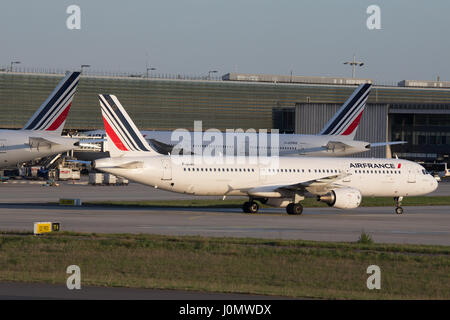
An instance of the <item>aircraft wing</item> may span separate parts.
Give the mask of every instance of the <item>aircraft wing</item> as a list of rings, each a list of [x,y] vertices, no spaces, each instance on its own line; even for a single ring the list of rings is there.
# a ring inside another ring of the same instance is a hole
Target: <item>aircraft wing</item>
[[[352,173],[341,173],[336,175],[326,176],[318,179],[310,180],[305,181],[293,184],[269,185],[253,188],[248,191],[249,195],[256,196],[264,196],[264,194],[273,193],[279,193],[281,194],[294,191],[303,194],[307,192],[318,195],[324,194],[334,188],[339,187],[339,185],[334,183],[348,176]]]
[[[405,141],[393,141],[391,142],[382,142],[374,143],[370,143],[370,147],[378,147],[383,146],[390,145],[405,144],[409,142]]]
[[[29,137],[29,146],[32,148],[38,148],[42,146],[51,147],[55,145],[59,145],[61,144],[56,142],[40,137]]]

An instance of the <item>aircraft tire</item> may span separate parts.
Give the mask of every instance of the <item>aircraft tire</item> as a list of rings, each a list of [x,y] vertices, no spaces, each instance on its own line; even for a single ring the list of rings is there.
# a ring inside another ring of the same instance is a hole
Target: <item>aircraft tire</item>
[[[252,201],[251,203],[250,201],[248,207],[249,213],[254,214],[256,214],[257,213],[259,209],[259,205],[256,202]]]
[[[244,202],[243,206],[242,207],[244,213],[250,213],[250,207],[249,209],[250,205],[250,202]]]
[[[293,214],[297,215],[301,215],[303,212],[303,206],[299,203],[295,204],[294,204],[292,208]]]
[[[294,214],[293,208],[294,204],[293,203],[289,203],[286,208],[286,210],[287,214],[292,215]]]

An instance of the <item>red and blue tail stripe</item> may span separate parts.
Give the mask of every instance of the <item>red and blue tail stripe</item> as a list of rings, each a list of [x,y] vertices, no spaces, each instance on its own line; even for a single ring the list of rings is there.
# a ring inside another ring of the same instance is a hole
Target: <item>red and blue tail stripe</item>
[[[65,121],[69,112],[74,95],[76,91],[80,76],[80,72],[71,72],[66,75],[45,101],[30,119],[23,129],[26,130],[37,130],[61,132]]]
[[[104,94],[106,95],[99,95],[100,102],[104,124],[107,135],[118,149],[121,151],[151,152],[152,150],[142,135],[134,124],[117,98],[113,95]]]
[[[371,86],[370,82],[359,86],[347,100],[331,120],[327,124],[320,133],[322,135],[354,135],[355,131],[359,124],[364,110],[367,99],[370,93]]]

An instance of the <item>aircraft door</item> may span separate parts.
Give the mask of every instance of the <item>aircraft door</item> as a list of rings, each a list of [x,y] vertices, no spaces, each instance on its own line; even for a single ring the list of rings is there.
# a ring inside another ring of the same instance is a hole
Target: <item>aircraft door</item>
[[[162,169],[163,167],[162,174],[162,180],[171,180],[172,178],[172,173],[171,160],[167,159],[163,159],[162,162]]]
[[[408,171],[408,183],[415,183],[416,181],[416,173],[414,169],[415,168],[409,168]]]

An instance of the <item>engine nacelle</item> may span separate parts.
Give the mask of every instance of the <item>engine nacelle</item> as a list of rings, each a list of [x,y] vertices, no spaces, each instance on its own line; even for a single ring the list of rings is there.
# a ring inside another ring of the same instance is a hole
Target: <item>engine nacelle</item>
[[[342,209],[352,209],[356,208],[360,205],[362,198],[361,192],[359,190],[352,188],[340,188],[331,190],[329,193],[318,197],[318,200],[327,203],[331,207]]]
[[[273,207],[283,208],[287,207],[287,206],[291,201],[287,199],[283,198],[268,198],[267,202],[264,204],[266,204]]]

